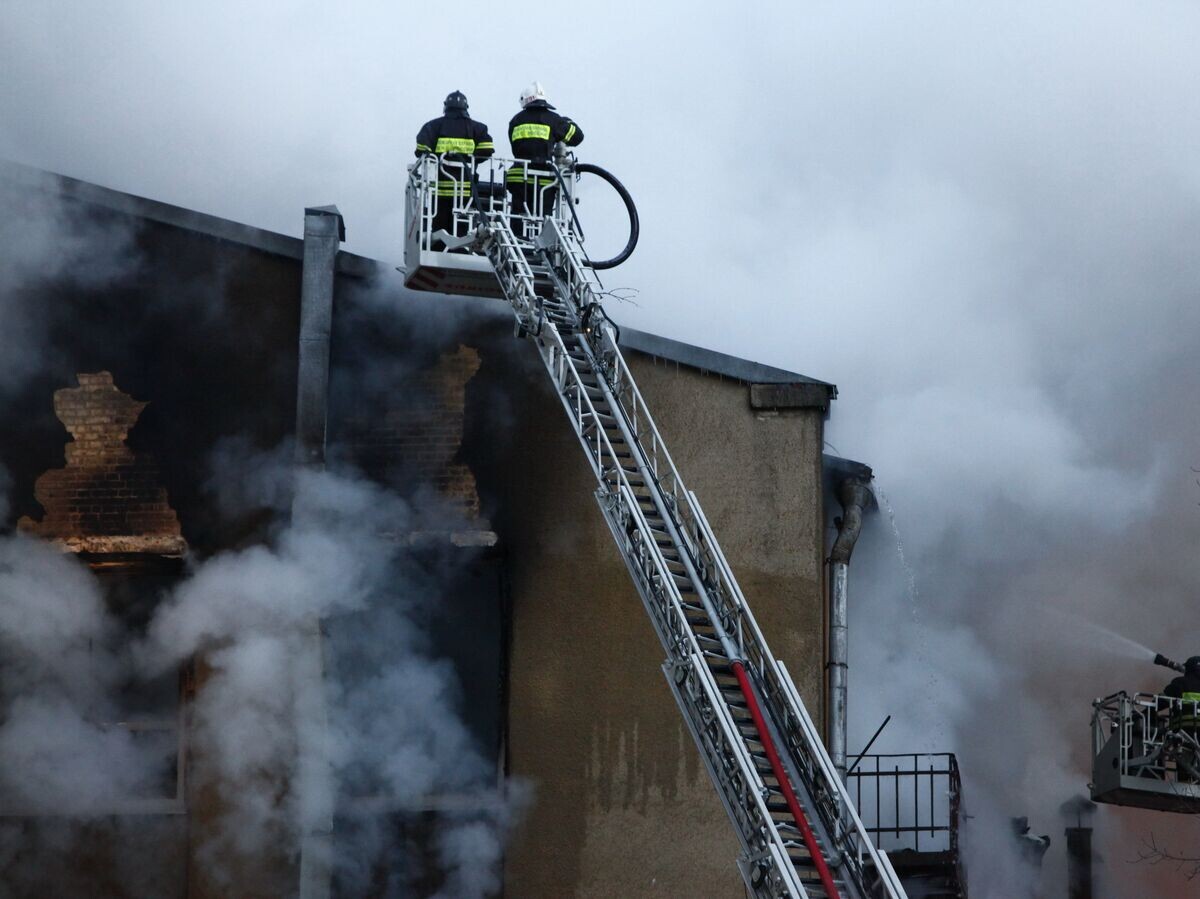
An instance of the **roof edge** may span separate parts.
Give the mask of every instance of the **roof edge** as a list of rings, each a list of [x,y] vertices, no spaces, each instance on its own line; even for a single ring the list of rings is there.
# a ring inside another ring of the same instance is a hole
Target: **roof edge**
[[[9,182],[76,201],[100,206],[116,212],[202,234],[221,240],[291,259],[303,260],[303,240],[298,238],[109,188],[89,182],[0,158],[0,178]],[[370,277],[383,267],[382,263],[356,254],[338,251],[337,271],[356,277]]]
[[[803,385],[823,391],[827,399],[836,398],[837,391],[836,385],[792,372],[668,338],[626,327],[620,327],[619,343],[622,348],[630,349],[696,369],[717,374],[753,385]]]
[[[99,206],[128,215],[194,232],[275,255],[297,260],[303,260],[303,240],[298,238],[147,198],[0,158],[0,179],[74,200]],[[703,371],[713,373],[752,385],[800,385],[794,397],[777,391],[767,391],[760,399],[764,407],[783,408],[794,402],[800,407],[822,406],[827,409],[829,401],[837,397],[836,385],[792,372],[635,329],[622,326],[619,341],[622,347]],[[369,279],[389,274],[393,266],[377,260],[339,250],[336,265],[338,273]],[[337,208],[309,206],[305,210],[324,211]]]

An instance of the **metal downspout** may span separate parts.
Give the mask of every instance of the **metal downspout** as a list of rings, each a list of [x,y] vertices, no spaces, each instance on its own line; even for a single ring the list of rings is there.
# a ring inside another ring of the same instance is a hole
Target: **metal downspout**
[[[862,526],[863,513],[870,501],[870,489],[867,482],[855,477],[845,478],[838,486],[837,495],[844,511],[839,524],[839,531],[830,554],[831,575],[829,627],[829,749],[831,758],[840,778],[844,779],[847,763],[848,624],[847,619],[847,587],[849,562]]]
[[[328,899],[331,891],[334,787],[329,757],[328,713],[325,700],[323,643],[320,619],[314,617],[303,624],[302,647],[293,664],[298,757],[294,786],[299,802],[300,832],[299,899]],[[325,461],[330,350],[336,258],[345,235],[343,218],[334,206],[306,208],[305,218],[297,381],[296,468],[324,469]],[[300,511],[293,506],[293,520]]]

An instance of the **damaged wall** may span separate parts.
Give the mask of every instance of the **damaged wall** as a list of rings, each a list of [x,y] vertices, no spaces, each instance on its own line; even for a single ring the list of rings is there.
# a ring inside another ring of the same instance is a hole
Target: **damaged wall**
[[[28,531],[55,538],[104,572],[107,608],[98,612],[114,640],[105,661],[117,691],[119,670],[154,669],[154,681],[186,675],[194,733],[186,751],[187,789],[165,837],[148,853],[147,826],[158,832],[158,818],[111,818],[100,824],[103,840],[67,808],[41,803],[37,827],[10,804],[3,834],[4,881],[12,895],[279,896],[296,880],[295,849],[286,816],[291,762],[286,735],[271,730],[287,709],[276,674],[289,625],[281,618],[276,641],[257,639],[254,616],[310,601],[285,586],[304,560],[281,547],[274,565],[253,567],[258,556],[228,557],[229,552],[292,539],[277,497],[292,490],[286,444],[294,426],[300,264],[287,240],[245,228],[58,178],[0,169],[0,187],[55,222],[36,243],[39,259],[17,259],[33,273],[4,287],[3,322],[36,311],[37,339],[20,377],[5,384],[0,466],[7,475],[3,508]],[[337,723],[345,771],[378,768],[387,753],[412,760],[411,772],[382,792],[392,818],[418,815],[456,757],[455,783],[464,787],[480,776],[495,778],[501,731],[499,574],[485,534],[473,549],[409,546],[404,531],[477,530],[478,501],[470,471],[454,459],[461,441],[465,387],[473,371],[471,351],[455,349],[443,370],[435,370],[423,420],[405,430],[406,411],[372,410],[397,435],[425,429],[438,450],[414,476],[445,502],[429,502],[420,515],[399,499],[345,477],[319,488],[316,504],[365,502],[354,527],[338,530],[347,545],[331,548],[326,577],[370,578],[356,590],[352,579],[312,600],[342,613],[398,595],[390,619],[373,615],[369,629],[345,618],[346,658],[360,661],[365,648],[385,640],[389,649],[366,674],[370,685],[403,669],[444,693],[443,710],[433,715],[420,691],[368,710],[348,695]],[[370,864],[398,869],[378,883],[381,896],[414,879],[467,896],[483,890],[496,864],[483,861],[489,837],[456,822],[421,837],[380,846]],[[49,265],[67,227],[88,232],[78,255],[105,252],[98,236],[121,235],[122,262],[101,279],[81,279],[69,264]],[[373,396],[359,380],[372,376],[394,394],[394,383],[354,349],[341,359],[352,392]],[[204,571],[239,571],[253,599],[222,621],[220,600],[234,585]],[[430,767],[418,742],[433,732],[462,746]],[[187,618],[204,621],[218,643],[165,626]],[[246,738],[271,751],[266,768],[247,768]],[[345,856],[357,863],[380,829],[373,824]],[[189,570],[163,569],[152,560],[182,556],[190,545]],[[341,895],[369,895],[353,870],[343,878]],[[464,648],[461,632],[477,629],[484,652]],[[246,803],[275,795],[283,815]],[[2,571],[6,606],[21,582]],[[334,447],[339,465],[353,463],[354,447]],[[469,857],[483,886],[463,881]],[[339,278],[339,291],[350,297],[358,278]],[[425,854],[433,868],[414,872],[414,857]],[[229,840],[231,819],[239,815],[241,837]],[[10,685],[14,657],[0,658]],[[414,738],[405,745],[403,715]],[[132,597],[137,615],[124,616]]]

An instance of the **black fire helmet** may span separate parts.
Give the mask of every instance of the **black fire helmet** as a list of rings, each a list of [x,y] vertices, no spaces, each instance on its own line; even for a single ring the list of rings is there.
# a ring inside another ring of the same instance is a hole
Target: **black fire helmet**
[[[1187,659],[1184,666],[1186,672],[1200,674],[1200,656],[1194,656]]]
[[[444,103],[444,112],[448,112],[451,110],[459,110],[465,112],[468,110],[468,102],[466,96],[460,91],[455,90],[446,96]]]

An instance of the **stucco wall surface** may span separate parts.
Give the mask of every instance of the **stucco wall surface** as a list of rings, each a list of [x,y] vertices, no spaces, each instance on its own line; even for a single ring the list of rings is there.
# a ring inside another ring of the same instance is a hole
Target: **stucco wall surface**
[[[739,846],[660,671],[664,655],[595,503],[591,472],[556,400],[536,379],[517,386],[513,404],[521,421],[509,461],[505,538],[509,541],[512,629],[509,707],[509,763],[512,774],[533,783],[535,798],[509,849],[505,884],[508,897],[745,896],[734,862]],[[820,475],[823,415],[815,410],[767,415],[750,409],[747,385],[631,353],[631,365],[686,483],[696,491],[772,648],[788,665],[815,718],[819,716],[818,701],[824,663]]]

